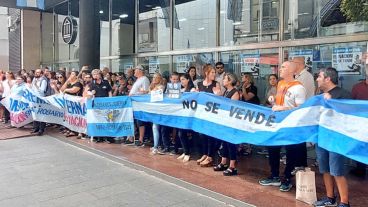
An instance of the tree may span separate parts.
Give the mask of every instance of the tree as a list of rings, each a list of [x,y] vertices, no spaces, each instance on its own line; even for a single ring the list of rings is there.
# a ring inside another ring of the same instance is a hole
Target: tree
[[[340,8],[342,12],[347,18],[348,20],[353,21],[368,21],[368,0],[342,0],[340,6]]]

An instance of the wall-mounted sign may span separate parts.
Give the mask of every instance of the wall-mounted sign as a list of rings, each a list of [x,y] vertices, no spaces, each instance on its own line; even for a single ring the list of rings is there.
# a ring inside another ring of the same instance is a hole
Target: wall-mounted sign
[[[68,16],[68,17],[65,18],[62,25],[62,37],[64,42],[68,44],[72,44],[75,42],[77,35],[77,21],[73,18]]]
[[[332,59],[332,67],[336,68],[340,75],[341,74],[355,74],[360,75],[361,73],[361,69],[363,68],[362,61],[362,54],[363,56],[362,48],[358,47],[348,47],[346,48],[333,48]]]
[[[241,64],[241,73],[250,73],[254,76],[259,76],[260,62],[260,54],[240,54]]]

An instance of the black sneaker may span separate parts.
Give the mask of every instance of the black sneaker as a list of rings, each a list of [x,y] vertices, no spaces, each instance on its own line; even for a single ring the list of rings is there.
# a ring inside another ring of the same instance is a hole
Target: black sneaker
[[[139,147],[143,147],[146,145],[142,142],[139,141],[135,143],[135,146]]]
[[[281,184],[279,188],[280,191],[283,192],[287,192],[291,190],[292,186],[290,179],[285,179]]]

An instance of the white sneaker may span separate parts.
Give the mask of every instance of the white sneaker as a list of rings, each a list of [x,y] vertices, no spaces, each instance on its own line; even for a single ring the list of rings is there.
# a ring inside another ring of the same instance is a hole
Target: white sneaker
[[[183,159],[183,161],[184,163],[189,161],[190,160],[190,156],[189,155],[185,155]]]
[[[184,153],[182,154],[178,157],[177,158],[178,160],[182,160],[184,158],[185,154]]]
[[[151,155],[155,155],[159,153],[157,149],[153,148],[150,153]]]

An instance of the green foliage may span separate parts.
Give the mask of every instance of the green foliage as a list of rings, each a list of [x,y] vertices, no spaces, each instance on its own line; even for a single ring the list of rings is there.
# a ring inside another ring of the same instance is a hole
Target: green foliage
[[[341,3],[340,8],[343,14],[351,21],[368,21],[368,0],[342,0]]]

